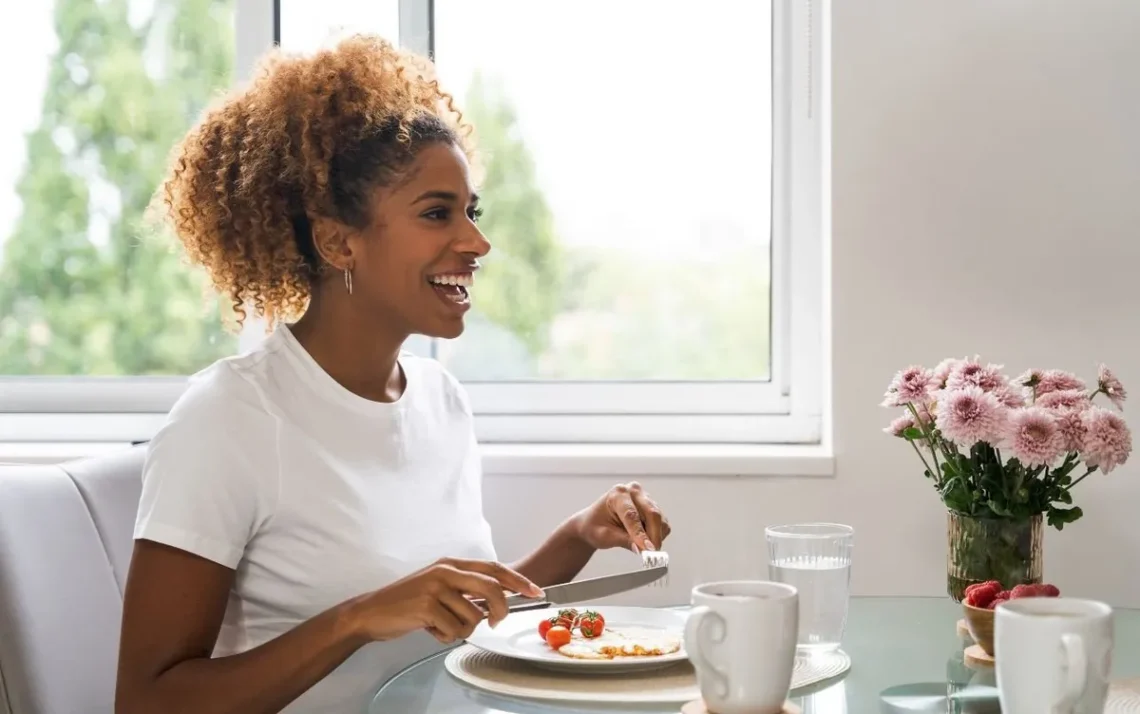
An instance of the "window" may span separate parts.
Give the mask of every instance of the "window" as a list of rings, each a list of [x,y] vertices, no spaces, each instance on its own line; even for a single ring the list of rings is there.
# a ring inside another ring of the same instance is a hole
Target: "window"
[[[173,256],[136,239],[140,204],[153,188],[162,158],[212,91],[226,84],[235,63],[245,69],[275,36],[287,50],[310,51],[348,31],[376,32],[435,58],[444,87],[456,95],[484,150],[483,223],[493,248],[477,278],[467,332],[454,342],[413,339],[408,347],[439,359],[466,384],[479,418],[480,439],[492,442],[650,442],[813,443],[820,439],[823,242],[821,228],[823,15],[817,0],[741,3],[734,0],[664,3],[653,0],[321,0],[259,0],[247,3],[138,2],[92,4],[119,33],[93,39],[52,37],[52,9],[43,9],[41,34],[10,30],[22,56],[42,54],[42,68],[25,74],[26,117],[0,121],[4,149],[28,147],[53,158],[15,166],[0,161],[0,274],[20,276],[0,283],[0,399],[0,411],[59,415],[87,438],[123,431],[142,439],[181,390],[182,376],[239,347],[197,297],[201,280]],[[56,248],[26,234],[32,225],[54,234]],[[97,426],[75,410],[107,415]],[[46,92],[48,70],[64,81]],[[260,338],[254,326],[242,336],[244,345]]]
[[[165,168],[168,152],[214,93],[232,81],[235,52],[234,2],[99,2],[27,3],[17,13],[20,19],[0,24],[0,61],[21,70],[8,73],[9,109],[0,116],[0,376],[0,412],[86,410],[105,396],[114,397],[104,405],[111,410],[132,390],[130,378],[149,377],[153,385],[168,392],[180,381],[161,378],[190,373],[235,350],[238,342],[223,329],[219,305],[203,301],[203,276],[184,267],[168,243],[148,232],[143,224],[145,208]],[[41,428],[66,422],[23,416],[0,419],[0,440],[50,435]]]

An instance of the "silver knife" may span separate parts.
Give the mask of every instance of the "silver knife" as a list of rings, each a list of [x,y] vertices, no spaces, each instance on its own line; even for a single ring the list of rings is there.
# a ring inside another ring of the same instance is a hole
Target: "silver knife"
[[[553,606],[585,602],[635,589],[656,581],[667,573],[669,566],[664,565],[613,575],[603,576],[564,583],[543,588],[544,596],[536,598],[513,593],[506,598],[508,609],[513,612],[545,608]],[[485,609],[485,601],[475,600],[476,604]]]

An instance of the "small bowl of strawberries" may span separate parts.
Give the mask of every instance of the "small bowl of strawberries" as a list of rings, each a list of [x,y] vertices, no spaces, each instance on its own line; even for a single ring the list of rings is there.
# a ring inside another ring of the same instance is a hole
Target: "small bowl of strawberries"
[[[971,636],[987,655],[994,658],[994,612],[997,606],[1006,601],[1027,597],[1060,597],[1060,591],[1056,586],[1048,583],[1034,584],[1019,584],[1009,590],[1004,589],[1000,582],[992,580],[987,582],[977,583],[966,588],[963,603],[966,624]]]

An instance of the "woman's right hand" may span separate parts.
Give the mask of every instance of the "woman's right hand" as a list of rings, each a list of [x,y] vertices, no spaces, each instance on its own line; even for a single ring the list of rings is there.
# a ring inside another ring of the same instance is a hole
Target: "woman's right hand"
[[[391,640],[424,628],[438,640],[445,644],[468,637],[485,616],[493,628],[508,615],[505,590],[535,597],[543,595],[541,589],[520,574],[499,563],[487,561],[445,558],[388,586],[359,598],[353,610],[356,623],[363,635],[371,641]],[[471,599],[482,599],[486,605],[486,611],[475,604]]]

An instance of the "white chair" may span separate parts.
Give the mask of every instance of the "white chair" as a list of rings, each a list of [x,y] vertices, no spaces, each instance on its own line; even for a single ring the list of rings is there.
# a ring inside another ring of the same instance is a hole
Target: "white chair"
[[[144,447],[133,447],[118,454],[52,466],[0,464],[0,714],[112,714],[123,595],[133,544],[132,532],[140,493]]]

